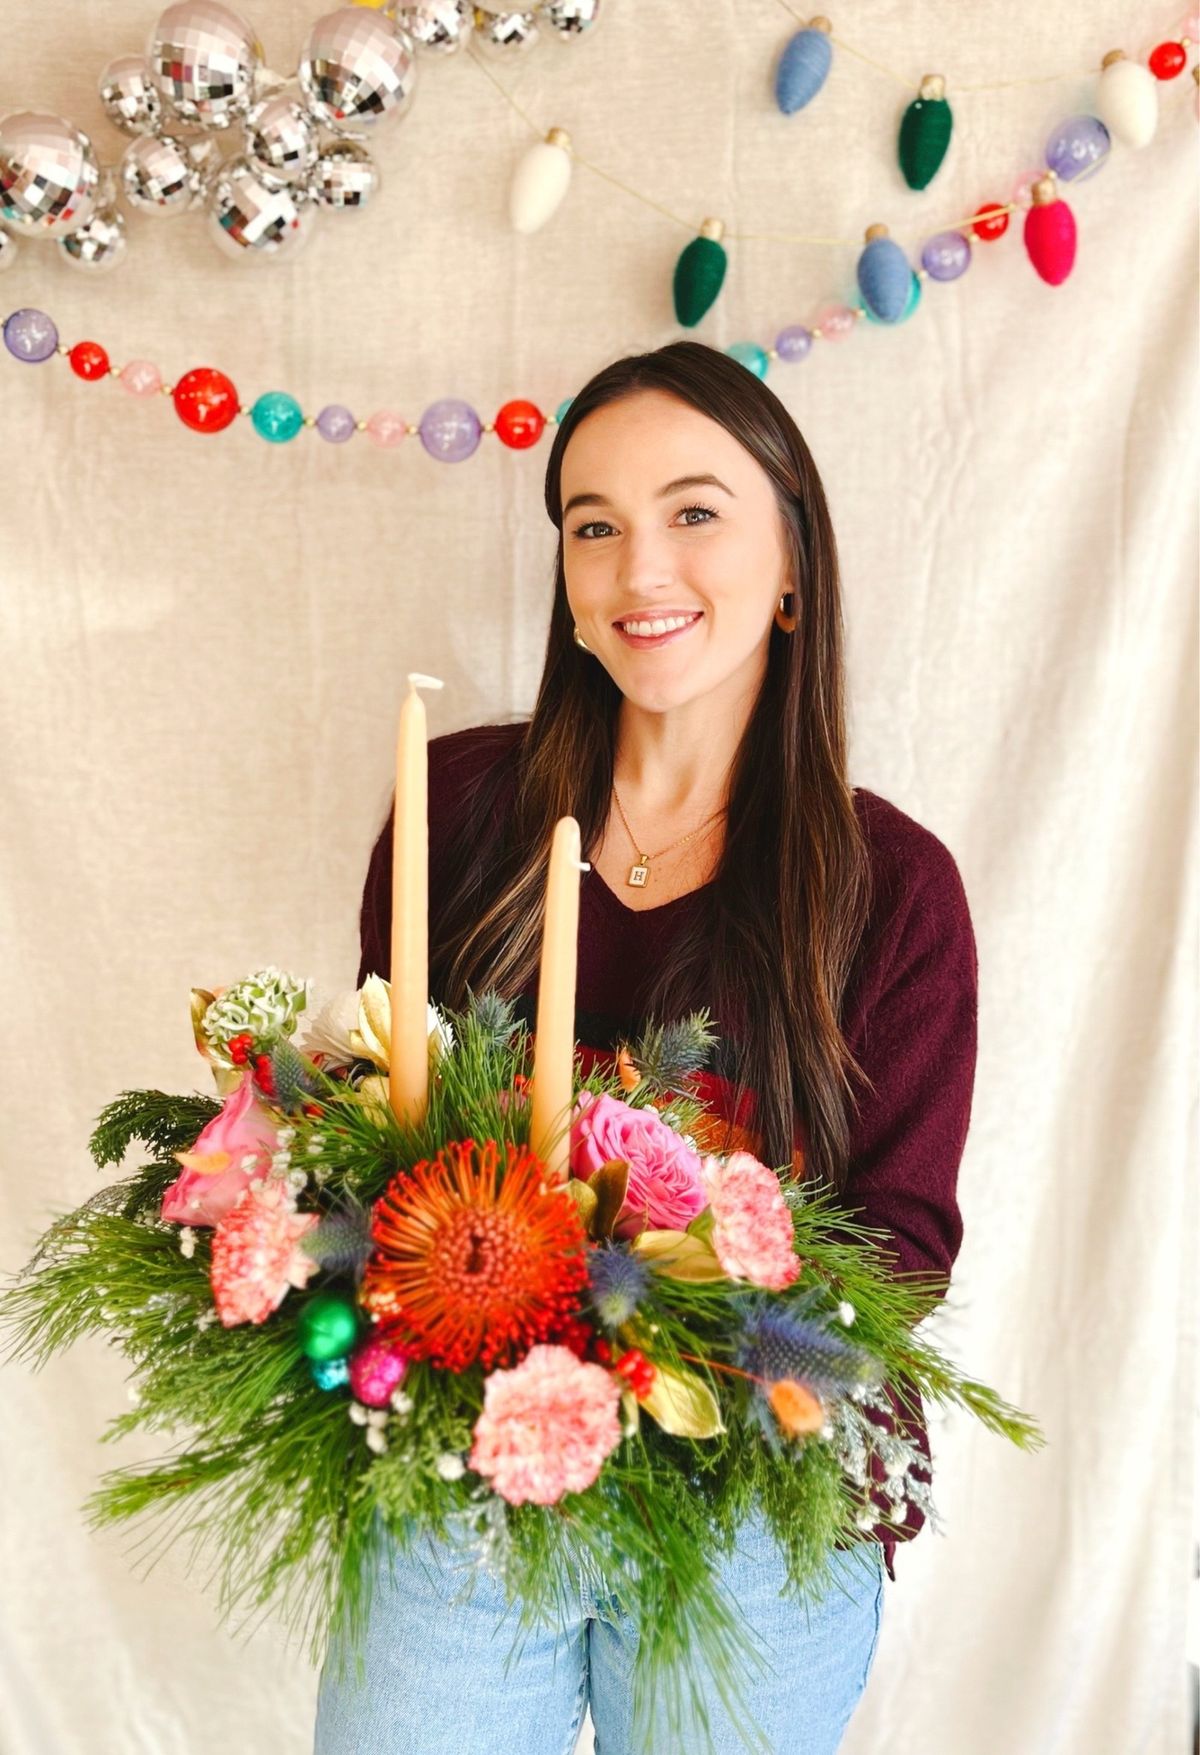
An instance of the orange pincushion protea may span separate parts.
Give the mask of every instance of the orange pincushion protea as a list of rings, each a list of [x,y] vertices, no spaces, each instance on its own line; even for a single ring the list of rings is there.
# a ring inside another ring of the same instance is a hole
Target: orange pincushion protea
[[[487,1368],[521,1359],[531,1346],[555,1336],[577,1308],[579,1291],[586,1285],[586,1237],[576,1204],[561,1185],[549,1184],[545,1164],[526,1146],[507,1143],[507,1165],[501,1170],[496,1141],[447,1143],[434,1158],[397,1173],[375,1205],[371,1233],[376,1247],[365,1268],[360,1300],[371,1313],[399,1330],[410,1350],[452,1371],[462,1371],[477,1360]]]

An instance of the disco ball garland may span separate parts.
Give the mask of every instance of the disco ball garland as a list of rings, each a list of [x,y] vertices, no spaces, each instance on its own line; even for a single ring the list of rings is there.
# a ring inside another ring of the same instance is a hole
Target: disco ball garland
[[[18,237],[52,239],[67,263],[95,273],[120,263],[128,246],[120,197],[136,212],[164,217],[203,209],[209,234],[224,254],[240,262],[292,259],[324,215],[356,211],[377,193],[381,176],[367,146],[409,109],[417,85],[417,54],[436,60],[472,41],[487,53],[510,55],[533,46],[542,31],[561,40],[577,40],[592,30],[601,0],[536,0],[525,12],[487,12],[463,0],[415,0],[379,10],[351,4],[317,18],[305,39],[294,75],[272,73],[251,24],[220,0],[181,0],[162,13],[150,33],[145,54],[117,56],[100,75],[99,94],[108,120],[132,138],[116,166],[102,168],[91,138],[64,116],[24,110],[0,118],[0,223]],[[0,261],[13,258],[11,237],[0,251]],[[218,141],[231,142],[234,150],[224,156]]]
[[[879,1520],[903,1522],[910,1499],[937,1522],[921,1452],[886,1422],[889,1390],[958,1406],[1027,1451],[1045,1442],[1037,1423],[958,1370],[915,1332],[937,1295],[917,1280],[892,1277],[866,1232],[833,1205],[829,1191],[770,1169],[747,1152],[714,1153],[720,1125],[689,1091],[715,1042],[705,1012],[621,1046],[613,1069],[574,1079],[567,1180],[559,1180],[530,1148],[530,1039],[506,1001],[485,992],[460,1013],[429,1011],[429,1103],[419,1123],[398,1121],[387,1099],[392,990],[378,976],[323,1009],[299,1047],[293,1041],[309,986],[271,966],[226,989],[191,994],[194,1037],[215,1078],[218,1097],[126,1090],[102,1111],[89,1145],[98,1167],[117,1165],[136,1142],[146,1161],[53,1223],[0,1298],[13,1355],[37,1365],[86,1334],[102,1334],[129,1361],[131,1408],[111,1421],[108,1438],[142,1428],[178,1439],[163,1459],[108,1471],[88,1504],[96,1525],[149,1519],[161,1547],[185,1537],[217,1567],[223,1616],[272,1606],[320,1659],[352,1660],[364,1631],[381,1523],[404,1546],[421,1530],[459,1531],[470,1562],[496,1573],[519,1599],[522,1627],[552,1614],[560,1566],[596,1565],[641,1619],[634,1697],[644,1704],[648,1684],[677,1702],[696,1664],[717,1673],[736,1699],[751,1656],[744,1632],[711,1571],[756,1499],[786,1550],[791,1589],[811,1598],[835,1542],[856,1549]]]

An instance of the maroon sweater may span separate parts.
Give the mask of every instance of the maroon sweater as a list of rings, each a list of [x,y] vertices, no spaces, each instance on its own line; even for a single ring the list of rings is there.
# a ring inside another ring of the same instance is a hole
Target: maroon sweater
[[[850,1049],[876,1088],[861,1095],[852,1123],[850,1180],[843,1204],[860,1224],[885,1229],[890,1271],[939,1275],[945,1290],[963,1237],[955,1186],[970,1119],[976,1056],[977,950],[964,887],[953,856],[936,836],[881,796],[857,787],[853,798],[870,850],[874,891],[861,953],[840,1021]],[[576,1028],[584,1073],[610,1055],[619,1036],[636,1037],[640,1023],[639,977],[661,954],[669,934],[680,929],[708,885],[651,909],[628,908],[594,869],[581,876]],[[436,911],[440,877],[456,830],[476,834],[498,826],[511,795],[524,723],[470,728],[432,739],[429,745],[430,907]],[[389,977],[392,856],[391,812],[370,857],[361,910],[359,987],[370,972]],[[754,1095],[731,1084],[721,1054],[697,1082],[697,1092],[716,1114],[746,1126],[753,1122]],[[926,1519],[911,1503],[903,1526],[875,1525],[892,1582],[895,1543],[913,1538]],[[908,1415],[893,1401],[895,1421],[920,1448],[932,1477],[924,1417]],[[536,980],[517,1007],[531,1031],[536,1014]],[[485,822],[469,814],[484,785]],[[882,1515],[891,1505],[875,1486],[871,1498]],[[883,1481],[882,1465],[874,1458],[871,1478]]]

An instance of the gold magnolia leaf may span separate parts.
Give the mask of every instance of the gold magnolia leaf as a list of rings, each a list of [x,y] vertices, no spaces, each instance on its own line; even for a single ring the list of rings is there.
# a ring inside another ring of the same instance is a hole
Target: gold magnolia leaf
[[[367,1113],[382,1126],[390,1112],[390,1090],[388,1077],[380,1075],[369,1075],[362,1079],[356,1089]]]
[[[589,1183],[581,1179],[572,1177],[566,1183],[566,1190],[576,1205],[586,1233],[592,1235],[591,1226],[597,1206],[597,1197]]]
[[[621,1392],[620,1404],[623,1416],[622,1423],[623,1436],[630,1436],[639,1430],[640,1422],[640,1407],[636,1396],[630,1388]]]
[[[626,1160],[615,1159],[607,1161],[597,1169],[589,1179],[589,1186],[597,1198],[597,1207],[592,1223],[592,1235],[598,1238],[607,1238],[611,1236],[627,1192],[629,1166]]]
[[[694,1283],[728,1279],[710,1242],[703,1237],[676,1230],[650,1230],[642,1233],[631,1242],[631,1252],[644,1261],[656,1272],[675,1279]]]
[[[197,1048],[207,1059],[211,1054],[201,1028],[204,1015],[210,1005],[214,1002],[215,996],[206,990],[193,987],[190,991],[190,1011],[194,1036]]]
[[[706,1384],[693,1373],[674,1370],[660,1365],[656,1367],[655,1381],[649,1392],[640,1398],[640,1406],[669,1434],[693,1438],[709,1438],[725,1430],[716,1398]]]

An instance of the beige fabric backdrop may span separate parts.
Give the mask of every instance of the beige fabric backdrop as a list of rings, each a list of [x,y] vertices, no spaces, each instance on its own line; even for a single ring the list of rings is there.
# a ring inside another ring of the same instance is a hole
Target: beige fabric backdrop
[[[874,328],[770,378],[805,430],[827,483],[843,557],[852,703],[852,774],[940,834],[957,857],[974,913],[981,974],[977,1100],[959,1187],[967,1234],[937,1336],[963,1364],[1043,1421],[1050,1446],[1029,1458],[959,1415],[932,1420],[943,1528],[900,1550],[875,1669],[845,1747],[860,1755],[1177,1755],[1183,1745],[1195,1342],[1196,127],[1190,77],[1164,89],[1159,137],[1073,193],[1081,236],[1076,274],[1056,291],[1037,281],[1015,234],[895,332]],[[208,441],[186,433],[170,409],[0,359],[4,686],[0,693],[5,1097],[2,1266],[17,1267],[55,1204],[75,1203],[97,1186],[85,1140],[100,1105],[125,1086],[203,1087],[188,1025],[188,986],[229,981],[267,960],[312,976],[319,999],[354,981],[360,884],[389,791],[394,721],[406,670],[433,671],[447,686],[428,702],[435,733],[530,708],[540,669],[554,544],[540,503],[546,444],[522,456],[487,439],[468,465],[439,467],[418,448],[264,446],[247,428]],[[198,221],[134,222],[128,264],[91,285],[31,246],[5,281],[3,307],[44,306],[69,340],[94,333],[119,360],[148,354],[171,379],[200,361],[221,364],[249,399],[267,388],[416,416],[437,395],[463,394],[488,417],[511,394],[554,407],[604,361],[675,337],[669,277],[686,234],[582,169],[556,222],[526,241],[506,230],[505,179],[528,135],[474,65],[428,68],[414,109],[380,148],[387,186],[373,211],[326,230],[292,269],[244,275],[213,252]],[[584,51],[545,48],[506,76],[532,115],[570,128],[580,150],[682,214],[724,213],[733,229],[860,233],[881,218],[906,245],[1011,189],[1057,120],[1089,103],[1089,68],[1114,44],[1142,55],[1170,23],[1109,0],[1058,8],[858,5],[834,26],[884,63],[948,75],[957,124],[947,166],[923,196],[903,187],[893,147],[904,89],[845,54],[811,113],[786,122],[773,110],[768,75],[790,20],[772,0],[612,0],[608,23]],[[315,1677],[269,1628],[245,1644],[216,1628],[211,1601],[177,1556],[137,1579],[117,1535],[89,1536],[78,1509],[101,1467],[151,1452],[95,1442],[125,1398],[119,1361],[96,1345],[33,1375],[4,1370],[0,1746],[7,1755],[297,1755],[310,1746]],[[153,6],[49,0],[8,15],[0,107],[57,106],[116,148],[90,92],[105,60],[144,41]],[[771,335],[853,285],[853,253],[734,243],[725,293],[698,333],[715,344]],[[290,66],[310,12],[257,0],[252,11],[273,65]],[[1079,78],[958,98],[954,86],[1076,68]]]

